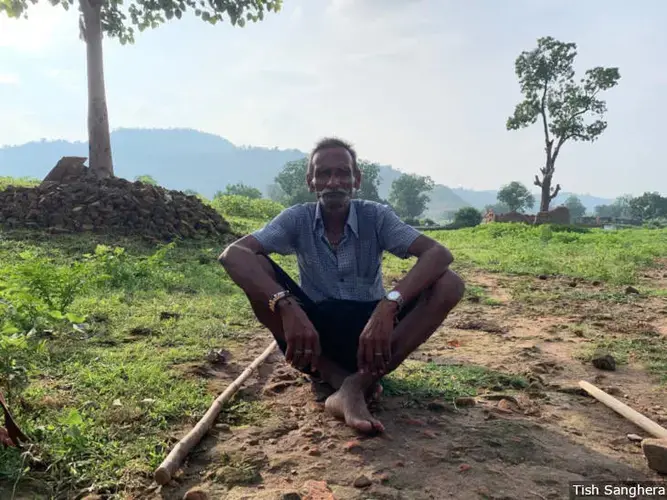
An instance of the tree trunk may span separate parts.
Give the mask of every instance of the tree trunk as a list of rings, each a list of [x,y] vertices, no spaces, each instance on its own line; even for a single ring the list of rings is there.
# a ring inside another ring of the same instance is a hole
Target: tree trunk
[[[551,180],[552,180],[550,175],[544,175],[541,184],[541,193],[540,212],[547,212],[549,209],[551,198]]]
[[[86,43],[87,61],[88,109],[89,166],[92,173],[101,178],[114,176],[105,86],[104,79],[101,17],[101,0],[80,0],[81,9],[84,23],[84,38]]]

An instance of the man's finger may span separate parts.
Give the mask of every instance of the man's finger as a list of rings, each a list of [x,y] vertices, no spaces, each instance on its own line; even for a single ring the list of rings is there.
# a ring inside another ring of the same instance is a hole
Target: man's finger
[[[304,352],[301,368],[305,368],[312,364],[314,349],[314,336],[311,332],[305,335],[303,346]]]
[[[298,332],[300,333],[294,336],[294,356],[292,362],[293,366],[300,367],[302,362],[303,354],[303,336],[302,332]]]
[[[357,362],[358,367],[359,371],[363,373],[366,371],[365,366],[366,368],[365,355],[365,340],[363,336],[361,336],[358,343]]]
[[[383,372],[386,371],[391,363],[392,357],[392,351],[391,338],[387,338],[385,342],[384,347],[384,362],[385,366],[383,368]]]
[[[383,372],[384,364],[384,347],[382,339],[376,339],[374,343],[373,349],[374,361],[374,374],[379,375]]]
[[[365,350],[364,348],[365,355],[365,364],[367,371],[372,373],[374,370],[374,342],[372,338],[365,338]]]
[[[293,360],[294,352],[294,343],[293,338],[289,337],[286,336],[286,340],[287,346],[285,354],[285,358],[287,362],[291,364]]]

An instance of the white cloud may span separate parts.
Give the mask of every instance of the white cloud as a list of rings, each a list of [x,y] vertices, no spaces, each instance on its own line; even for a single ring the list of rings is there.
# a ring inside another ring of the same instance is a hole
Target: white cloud
[[[0,85],[18,85],[20,82],[20,78],[18,74],[12,73],[0,73]]]

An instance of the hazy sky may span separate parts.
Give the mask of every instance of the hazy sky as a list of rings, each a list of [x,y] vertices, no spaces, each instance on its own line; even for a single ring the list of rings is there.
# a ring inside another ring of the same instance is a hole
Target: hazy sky
[[[539,125],[520,132],[506,130],[505,123],[520,97],[513,64],[520,51],[534,48],[538,37],[549,35],[578,44],[577,73],[595,65],[620,67],[620,85],[606,93],[608,129],[596,143],[567,143],[558,161],[556,179],[564,190],[608,196],[657,190],[667,194],[667,166],[663,152],[667,99],[667,0],[560,0],[285,0],[283,11],[242,29],[225,25],[210,26],[192,16],[137,35],[136,45],[124,47],[112,40],[105,40],[105,69],[111,127],[189,127],[225,136],[232,143],[308,150],[319,137],[336,134],[353,142],[362,158],[393,165],[400,170],[425,174],[446,185],[490,190],[515,179],[529,184],[545,157]],[[78,37],[77,14],[43,3],[32,9],[29,21],[8,20],[0,13],[0,144],[18,144],[42,138],[86,139],[86,92],[85,47]]]

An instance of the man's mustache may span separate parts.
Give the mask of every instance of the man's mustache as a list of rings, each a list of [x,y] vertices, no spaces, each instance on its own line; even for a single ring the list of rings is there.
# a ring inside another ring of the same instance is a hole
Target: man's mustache
[[[338,189],[324,189],[320,191],[317,192],[321,195],[335,195],[346,196],[351,194],[351,192],[346,190]]]

